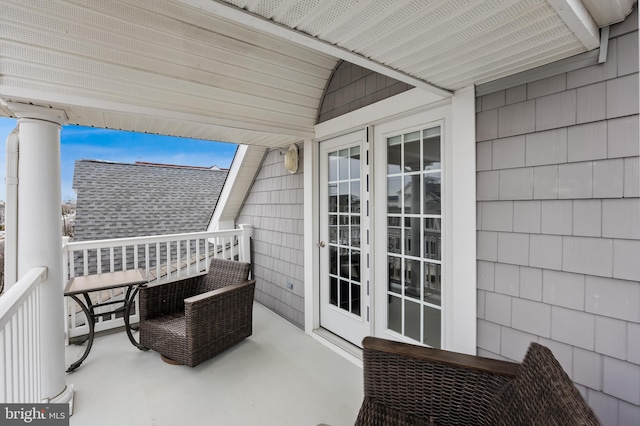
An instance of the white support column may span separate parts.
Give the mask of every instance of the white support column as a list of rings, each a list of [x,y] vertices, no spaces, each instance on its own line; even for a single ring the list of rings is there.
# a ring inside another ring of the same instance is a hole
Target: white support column
[[[18,195],[18,237],[17,264],[18,277],[22,276],[33,267],[45,267],[49,270],[47,279],[40,284],[41,289],[40,316],[41,337],[40,344],[42,401],[55,402],[71,402],[73,397],[73,386],[66,387],[65,379],[63,304],[63,294],[61,208],[60,135],[61,124],[66,121],[65,111],[29,105],[12,103],[8,105],[18,119],[19,131]]]

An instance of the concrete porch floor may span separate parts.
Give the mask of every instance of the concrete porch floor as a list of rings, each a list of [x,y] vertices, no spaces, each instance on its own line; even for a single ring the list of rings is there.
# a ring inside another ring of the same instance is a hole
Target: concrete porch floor
[[[337,426],[354,424],[362,397],[362,369],[335,353],[265,307],[255,302],[254,307],[253,335],[234,347],[192,369],[184,366],[174,366],[164,363],[157,352],[141,352],[132,346],[123,332],[96,337],[90,355],[74,373],[67,373],[66,384],[73,384],[75,389],[74,415],[69,419],[72,426],[131,425],[141,426],[210,425],[290,425],[299,426],[325,424]],[[78,358],[84,347],[71,345],[66,348],[67,365]]]

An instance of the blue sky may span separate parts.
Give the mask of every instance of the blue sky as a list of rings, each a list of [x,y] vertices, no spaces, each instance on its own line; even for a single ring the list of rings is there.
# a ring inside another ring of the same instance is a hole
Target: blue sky
[[[75,199],[75,194],[72,188],[73,173],[75,160],[90,159],[128,163],[139,161],[167,164],[210,167],[215,165],[222,168],[230,168],[236,149],[236,144],[196,140],[173,137],[152,135],[129,132],[73,126],[63,126],[61,134],[61,168],[62,200]],[[6,174],[6,138],[16,125],[16,120],[0,117],[0,172],[2,179],[0,183],[0,200],[6,200],[5,178]]]

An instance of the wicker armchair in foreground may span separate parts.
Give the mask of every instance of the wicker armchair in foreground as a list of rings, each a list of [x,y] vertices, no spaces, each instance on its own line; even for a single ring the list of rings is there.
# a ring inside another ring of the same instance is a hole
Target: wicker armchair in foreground
[[[364,399],[355,425],[573,425],[600,425],[599,421],[548,348],[532,342],[522,364],[502,361],[410,345],[371,337],[363,340]]]
[[[218,259],[213,259],[207,274],[172,282],[140,287],[140,343],[147,348],[157,351],[165,358],[177,363],[193,367],[232,346],[252,334],[252,309],[255,287],[255,280],[248,281],[249,267],[248,263]]]

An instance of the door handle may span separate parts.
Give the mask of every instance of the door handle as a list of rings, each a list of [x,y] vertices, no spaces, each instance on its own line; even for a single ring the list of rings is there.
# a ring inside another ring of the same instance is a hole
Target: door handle
[[[318,247],[323,248],[325,247],[325,243],[324,241],[320,241],[318,244]]]

